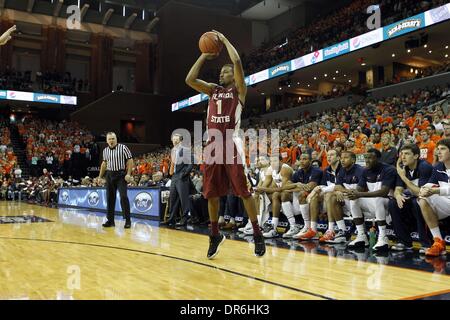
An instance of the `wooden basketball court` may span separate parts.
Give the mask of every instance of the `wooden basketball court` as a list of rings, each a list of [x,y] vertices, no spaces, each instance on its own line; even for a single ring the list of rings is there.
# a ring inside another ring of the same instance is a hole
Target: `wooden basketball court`
[[[101,229],[101,218],[85,210],[53,209],[24,203],[0,202],[0,215],[3,219],[0,229],[0,299],[232,299],[412,299],[443,294],[450,292],[450,276],[406,268],[334,257],[268,246],[266,257],[256,258],[253,254],[253,245],[247,242],[232,240],[225,241],[216,260],[205,259],[209,239],[204,235],[159,227],[154,223],[138,223],[131,229],[125,230],[116,222],[116,229]],[[36,217],[52,220],[46,222]]]

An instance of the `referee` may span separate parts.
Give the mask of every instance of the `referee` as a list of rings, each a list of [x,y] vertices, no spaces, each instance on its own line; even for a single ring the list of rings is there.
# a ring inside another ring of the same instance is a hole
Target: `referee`
[[[122,144],[118,144],[116,134],[113,132],[109,132],[106,137],[108,146],[103,151],[103,160],[98,179],[102,179],[106,172],[107,213],[107,222],[103,224],[103,227],[115,227],[114,216],[117,190],[119,190],[121,207],[126,220],[124,228],[131,228],[130,205],[127,193],[127,183],[132,181],[131,173],[134,165],[131,152],[128,147]]]

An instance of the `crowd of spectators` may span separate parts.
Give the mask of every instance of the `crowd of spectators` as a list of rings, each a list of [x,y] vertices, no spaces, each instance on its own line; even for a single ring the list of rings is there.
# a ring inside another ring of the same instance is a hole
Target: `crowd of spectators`
[[[369,31],[366,25],[366,21],[369,16],[366,12],[367,7],[373,4],[379,4],[381,12],[382,26],[384,26],[407,17],[411,16],[435,7],[445,4],[445,0],[402,1],[384,0],[377,2],[370,0],[356,0],[347,6],[332,12],[325,16],[314,19],[314,23],[301,28],[289,31],[287,35],[281,38],[264,43],[247,56],[242,55],[242,58],[246,74],[252,74],[264,69],[340,42],[358,35]]]
[[[328,165],[326,161],[326,150],[337,146],[343,149],[350,149],[360,155],[373,146],[383,152],[392,146],[398,149],[407,142],[421,144],[429,139],[435,143],[444,131],[443,122],[448,114],[448,98],[450,94],[449,85],[421,90],[415,90],[409,94],[400,97],[396,96],[379,100],[373,99],[369,97],[358,103],[347,106],[341,109],[330,110],[314,116],[306,114],[301,114],[298,119],[281,120],[264,120],[252,119],[249,126],[256,129],[280,129],[280,151],[283,157],[283,161],[294,166],[301,153],[306,152],[310,153],[314,159],[319,161],[320,167],[324,168]],[[422,155],[432,163],[434,159],[431,151],[426,155]]]
[[[70,72],[61,73],[55,72],[50,72],[48,71],[43,73],[38,71],[36,74],[36,82],[38,86],[38,90],[48,93],[64,95],[75,95],[75,93],[83,91],[85,92],[89,91],[89,84],[88,80],[78,79],[72,76]]]
[[[1,117],[0,118],[0,175],[2,182],[5,175],[13,175],[15,170],[18,169],[17,158],[14,152],[11,142],[11,135],[10,130],[8,125],[9,121]]]
[[[17,124],[18,131],[25,148],[28,164],[31,170],[31,177],[39,176],[44,168],[66,179],[71,176],[78,180],[87,175],[87,168],[92,164],[97,167],[99,152],[94,135],[85,128],[81,127],[78,123],[64,120],[60,122],[45,120],[30,117],[26,117]]]
[[[74,95],[78,92],[90,92],[89,81],[85,79],[78,79],[72,76],[70,72],[63,73],[46,71],[47,72],[41,72],[39,71],[34,74],[30,71],[18,71],[13,68],[6,68],[6,70],[0,73],[0,89],[5,90],[12,90],[34,92],[40,92],[52,94],[67,95]]]

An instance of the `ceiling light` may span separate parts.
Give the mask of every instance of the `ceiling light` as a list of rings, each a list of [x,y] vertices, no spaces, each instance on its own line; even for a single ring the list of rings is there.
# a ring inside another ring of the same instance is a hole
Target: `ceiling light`
[[[393,52],[392,57],[395,57],[395,53],[394,54]]]
[[[361,63],[361,66],[365,66],[367,64],[365,63]]]
[[[409,53],[412,51],[409,49],[406,51]]]
[[[317,80],[317,77],[314,77],[314,80]]]
[[[432,50],[429,50],[430,55],[432,52]]]
[[[427,44],[426,45],[425,43],[424,48],[427,48]]]

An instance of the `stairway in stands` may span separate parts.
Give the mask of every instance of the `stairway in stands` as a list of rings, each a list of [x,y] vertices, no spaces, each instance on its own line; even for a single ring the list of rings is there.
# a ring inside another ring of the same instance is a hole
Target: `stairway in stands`
[[[30,169],[28,165],[26,157],[26,153],[24,144],[23,144],[18,131],[17,125],[11,123],[10,127],[11,139],[11,143],[13,147],[14,154],[17,156],[17,160],[22,171],[22,178],[26,180],[30,177]]]

